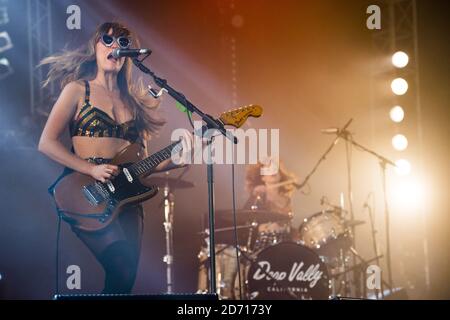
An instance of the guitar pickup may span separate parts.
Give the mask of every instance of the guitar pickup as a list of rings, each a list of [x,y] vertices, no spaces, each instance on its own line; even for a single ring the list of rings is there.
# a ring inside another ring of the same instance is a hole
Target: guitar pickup
[[[107,193],[107,191],[103,189],[101,185],[97,183],[89,185],[83,186],[82,190],[84,195],[87,199],[92,205],[96,206],[105,201],[106,197],[105,198],[105,193]]]

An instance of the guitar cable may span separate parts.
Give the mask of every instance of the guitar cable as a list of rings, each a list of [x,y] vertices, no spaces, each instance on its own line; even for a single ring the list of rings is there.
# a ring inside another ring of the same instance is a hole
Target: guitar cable
[[[56,242],[56,246],[55,263],[55,273],[56,277],[55,286],[56,286],[55,291],[56,292],[55,296],[59,296],[59,253],[61,224],[61,215],[58,209],[56,209],[58,214],[57,213],[58,218],[57,223]]]
[[[233,145],[231,149],[232,151],[232,162],[231,166],[232,174],[232,204],[233,214],[234,234],[235,248],[236,254],[237,268],[239,287],[239,294],[240,300],[243,300],[242,291],[241,272],[239,254],[239,247],[237,230],[236,215],[236,207],[235,186],[235,177],[234,156],[234,147]],[[232,288],[234,288],[234,283],[232,283]]]

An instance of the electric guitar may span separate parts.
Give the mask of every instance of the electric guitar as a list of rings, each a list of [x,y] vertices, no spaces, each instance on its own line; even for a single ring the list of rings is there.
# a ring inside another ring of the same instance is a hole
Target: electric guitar
[[[55,185],[53,194],[59,214],[74,227],[84,231],[97,231],[106,227],[117,218],[118,214],[125,205],[131,205],[140,203],[153,197],[157,194],[159,188],[155,185],[146,185],[143,180],[150,175],[153,169],[165,160],[170,158],[172,154],[182,151],[182,143],[178,141],[142,160],[140,158],[140,145],[136,143],[130,145],[123,149],[112,159],[111,164],[117,165],[120,169],[119,175],[104,183],[96,180],[90,176],[77,172],[71,173],[65,176]],[[248,117],[260,117],[263,109],[257,105],[249,105],[244,107],[223,113],[218,120],[224,125],[229,125],[240,128]]]

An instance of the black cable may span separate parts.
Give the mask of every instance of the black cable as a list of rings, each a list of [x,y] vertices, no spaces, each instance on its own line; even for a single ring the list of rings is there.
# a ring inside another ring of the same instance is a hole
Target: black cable
[[[236,209],[235,188],[235,183],[234,150],[234,146],[231,148],[232,150],[232,200],[233,216],[235,248],[236,253],[237,269],[238,274],[239,290],[240,300],[244,299],[243,298],[242,293],[241,270],[240,268],[239,249],[238,236],[237,232],[236,213]],[[234,287],[234,283],[232,286]]]
[[[57,297],[59,294],[59,250],[60,240],[61,220],[61,216],[59,212],[58,213],[57,229],[56,238],[56,245],[55,264],[55,271],[56,277],[55,286],[56,286],[55,290]]]

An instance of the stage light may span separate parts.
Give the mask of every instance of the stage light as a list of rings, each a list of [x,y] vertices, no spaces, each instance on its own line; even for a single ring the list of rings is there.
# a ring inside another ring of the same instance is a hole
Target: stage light
[[[408,64],[409,60],[409,58],[407,54],[405,52],[401,51],[397,51],[397,52],[393,54],[392,59],[392,63],[395,67],[399,68],[403,68],[404,67]]]
[[[407,92],[408,88],[408,84],[406,80],[402,78],[395,78],[391,83],[391,88],[394,94],[399,95],[403,95]]]
[[[397,123],[400,123],[404,118],[404,111],[402,107],[397,105],[398,106],[394,106],[390,111],[390,116],[391,120]]]
[[[395,150],[402,151],[406,149],[408,145],[408,141],[406,137],[402,134],[396,134],[392,139],[392,144]]]
[[[0,32],[0,53],[10,49],[14,46],[13,45],[11,39],[9,35],[6,31],[2,31],[4,32]]]
[[[411,171],[411,165],[408,160],[402,159],[400,159],[395,162],[396,166],[396,170],[397,174],[402,175],[408,175]]]
[[[9,59],[4,58],[0,58],[0,80],[4,79],[5,78],[13,73],[13,69],[12,69],[8,60]]]
[[[402,177],[401,180],[395,181],[393,182],[391,192],[392,207],[397,212],[402,212],[411,216],[411,214],[417,213],[417,209],[422,205],[425,198],[426,193],[423,184],[419,182],[416,178],[409,176],[407,177]]]

